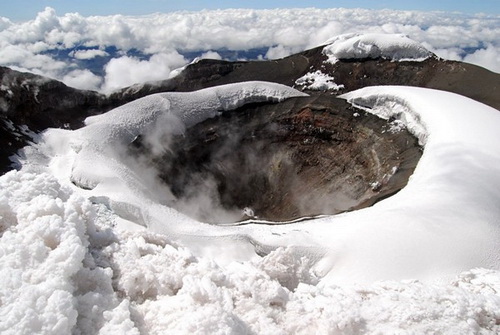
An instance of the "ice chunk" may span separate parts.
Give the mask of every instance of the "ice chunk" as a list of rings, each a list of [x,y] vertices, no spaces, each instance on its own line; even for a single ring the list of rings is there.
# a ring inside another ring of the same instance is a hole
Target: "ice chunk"
[[[295,84],[303,87],[303,89],[316,90],[326,91],[327,90],[337,91],[344,88],[344,85],[340,84],[341,85],[334,83],[334,78],[329,75],[324,73],[319,70],[315,72],[310,72],[299,78],[295,82]]]

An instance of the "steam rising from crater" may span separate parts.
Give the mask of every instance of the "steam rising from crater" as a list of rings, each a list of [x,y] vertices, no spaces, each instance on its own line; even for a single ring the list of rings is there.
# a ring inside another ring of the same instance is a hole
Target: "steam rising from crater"
[[[380,199],[397,192],[406,182],[420,156],[420,150],[414,138],[403,129],[390,132],[391,126],[385,121],[351,108],[340,99],[316,98],[293,98],[279,104],[251,104],[204,121],[189,128],[179,135],[179,128],[162,128],[167,136],[152,132],[136,139],[129,149],[129,153],[147,166],[153,166],[159,179],[172,193],[173,201],[165,201],[166,204],[199,221],[217,223],[241,221],[245,219],[283,221],[325,214],[334,214],[368,206]]]

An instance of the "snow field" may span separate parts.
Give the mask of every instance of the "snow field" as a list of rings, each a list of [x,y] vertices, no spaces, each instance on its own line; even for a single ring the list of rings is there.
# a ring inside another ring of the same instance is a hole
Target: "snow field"
[[[256,261],[236,262],[223,267],[206,257],[195,257],[189,250],[174,243],[165,236],[146,231],[134,232],[118,230],[114,227],[116,216],[103,206],[95,205],[61,185],[50,174],[33,174],[21,171],[8,173],[0,178],[0,214],[4,224],[0,241],[0,270],[3,281],[0,291],[0,331],[4,334],[54,334],[63,333],[90,334],[158,334],[168,332],[183,334],[239,334],[247,332],[283,334],[373,334],[403,331],[411,333],[441,332],[445,334],[490,334],[500,331],[500,272],[482,269],[464,272],[453,281],[443,284],[426,284],[416,280],[379,282],[369,285],[338,285],[320,284],[311,273],[309,259],[297,255],[286,248],[280,248]]]

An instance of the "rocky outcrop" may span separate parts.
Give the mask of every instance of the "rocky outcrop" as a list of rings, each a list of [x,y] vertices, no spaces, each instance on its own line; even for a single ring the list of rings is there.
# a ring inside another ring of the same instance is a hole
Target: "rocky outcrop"
[[[83,121],[87,116],[102,112],[101,106],[105,101],[105,96],[96,92],[79,90],[69,87],[58,81],[28,73],[18,72],[5,67],[0,67],[0,174],[12,168],[11,156],[18,150],[34,139],[38,133],[50,127],[65,128],[77,128],[83,126]]]
[[[28,73],[23,73],[0,66],[0,107],[2,114],[16,124],[25,124],[32,130],[37,131],[51,127],[58,127],[77,128],[83,126],[83,121],[87,116],[103,112],[99,108],[105,101],[105,96],[96,92],[79,90],[69,87],[58,81]]]

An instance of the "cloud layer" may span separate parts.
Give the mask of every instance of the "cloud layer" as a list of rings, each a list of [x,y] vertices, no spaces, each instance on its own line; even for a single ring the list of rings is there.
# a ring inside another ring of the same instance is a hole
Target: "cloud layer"
[[[111,90],[137,82],[168,77],[171,70],[188,63],[181,53],[196,51],[203,53],[220,49],[243,50],[258,48],[267,48],[261,57],[278,58],[316,46],[335,35],[352,32],[393,33],[402,33],[419,42],[443,58],[461,60],[477,64],[500,73],[500,16],[469,15],[453,13],[350,9],[292,9],[258,10],[239,9],[192,12],[180,12],[142,16],[128,16],[84,17],[76,13],[70,13],[60,16],[51,8],[47,8],[30,21],[15,24],[6,18],[0,18],[0,64],[64,80],[67,84],[81,88]],[[109,56],[105,49],[114,46],[122,53],[105,64],[103,76],[82,67],[82,61]],[[60,60],[48,51],[74,49],[69,60]],[[142,58],[126,53],[133,49],[148,57]]]

